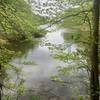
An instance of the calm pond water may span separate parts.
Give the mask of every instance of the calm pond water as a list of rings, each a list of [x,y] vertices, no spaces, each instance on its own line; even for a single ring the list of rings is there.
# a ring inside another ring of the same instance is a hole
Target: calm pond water
[[[29,49],[29,51],[27,53],[20,57],[18,57],[12,61],[13,64],[22,68],[24,74],[23,76],[25,80],[25,86],[28,91],[27,91],[25,95],[20,98],[20,100],[30,100],[29,97],[33,95],[37,95],[41,96],[41,99],[39,100],[70,100],[70,99],[73,95],[74,99],[74,100],[78,100],[77,99],[78,92],[76,92],[75,87],[79,86],[80,88],[81,93],[84,94],[85,90],[83,89],[82,91],[81,88],[83,87],[80,83],[80,82],[76,85],[77,84],[73,84],[71,87],[71,84],[66,85],[64,86],[59,83],[55,82],[54,83],[51,79],[52,76],[57,74],[57,70],[56,66],[61,65],[63,65],[63,62],[56,60],[51,56],[51,52],[50,51],[46,45],[42,45],[48,42],[56,45],[60,44],[64,44],[65,42],[63,37],[63,33],[66,32],[66,33],[70,31],[69,29],[60,29],[55,26],[51,26],[53,27],[50,27],[46,30],[50,30],[49,31],[46,36],[40,39],[40,43],[36,47]],[[26,61],[36,62],[35,63],[34,65],[26,65],[22,63]],[[76,49],[76,45],[74,44],[73,43],[69,50],[75,51]],[[78,81],[73,77],[66,77],[65,80],[73,80]],[[48,25],[43,25],[45,26],[40,26],[44,28]]]

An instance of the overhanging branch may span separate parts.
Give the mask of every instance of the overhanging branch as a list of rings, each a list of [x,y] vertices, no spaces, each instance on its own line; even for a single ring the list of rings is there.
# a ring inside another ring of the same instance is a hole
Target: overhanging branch
[[[84,13],[91,12],[93,10],[91,9],[87,10],[85,10],[72,14],[65,16],[56,21],[52,22],[54,23],[51,22],[51,24],[49,26],[44,29],[46,29],[52,26],[53,25],[58,23],[67,18],[74,17]]]

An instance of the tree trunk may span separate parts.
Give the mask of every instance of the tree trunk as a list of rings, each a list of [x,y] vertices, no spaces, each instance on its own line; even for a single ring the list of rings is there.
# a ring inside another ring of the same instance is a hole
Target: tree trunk
[[[0,85],[0,100],[3,100],[1,99],[2,97],[2,87]]]
[[[0,86],[0,100],[3,100],[1,99],[2,95],[2,91]]]
[[[91,95],[90,96],[91,100],[99,100],[99,55],[98,57],[99,53],[98,55],[98,49],[99,35],[99,0],[93,0],[93,32],[92,37],[93,35],[92,39],[92,43],[91,48],[92,46],[91,51],[91,59],[90,57],[91,61],[91,65],[90,80],[90,93]]]
[[[0,100],[3,100],[1,99],[2,97],[2,87],[1,82],[0,85]],[[0,74],[0,82],[2,81],[1,78],[2,79]],[[1,71],[1,64],[0,66],[0,73]]]

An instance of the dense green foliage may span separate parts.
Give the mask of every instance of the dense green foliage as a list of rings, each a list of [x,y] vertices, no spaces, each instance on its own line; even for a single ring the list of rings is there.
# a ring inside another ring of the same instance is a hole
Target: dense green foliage
[[[31,7],[26,1],[22,0],[0,0],[0,93],[1,95],[3,91],[3,95],[0,99],[2,98],[2,100],[13,100],[19,97],[24,91],[24,87],[23,85],[24,81],[21,74],[22,72],[21,68],[16,67],[18,66],[13,66],[10,62],[12,59],[14,57],[21,54],[20,51],[25,53],[30,45],[33,46],[33,44],[36,44],[36,39],[34,39],[45,35],[45,31],[42,29],[38,27],[42,24],[43,24],[43,18],[39,16],[34,14],[32,11]],[[13,77],[9,72],[13,72],[15,76],[15,78],[17,77],[16,81],[12,81]],[[2,87],[3,89],[3,90],[1,89]],[[20,46],[19,44],[20,42]],[[21,49],[22,48],[24,49]]]
[[[32,37],[37,35],[37,37],[42,34],[41,29],[38,28],[38,27],[41,23],[40,19],[42,18],[34,14],[33,13],[31,9],[30,5],[23,0],[7,0],[5,1],[1,1],[0,6],[0,34],[1,34],[0,36],[2,36],[9,40],[14,40],[12,41],[19,40],[27,40],[32,39]]]

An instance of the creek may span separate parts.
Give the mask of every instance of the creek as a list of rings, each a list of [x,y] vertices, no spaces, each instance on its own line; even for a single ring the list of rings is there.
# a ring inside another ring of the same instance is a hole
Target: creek
[[[59,29],[58,27],[54,26],[47,28],[48,32],[45,37],[41,38],[39,38],[40,40],[38,41],[40,41],[38,45],[34,47],[29,49],[25,54],[20,57],[17,57],[11,62],[15,65],[21,67],[24,74],[23,76],[25,80],[25,88],[28,90],[25,95],[20,98],[20,100],[32,100],[28,98],[34,95],[38,95],[42,98],[39,100],[70,100],[70,99],[73,95],[74,100],[78,100],[76,95],[78,95],[78,92],[73,88],[79,87],[81,86],[80,90],[82,95],[83,95],[85,91],[84,89],[82,90],[83,87],[82,84],[78,83],[77,85],[75,84],[71,86],[71,84],[67,84],[64,86],[59,83],[60,82],[55,82],[51,80],[51,78],[52,76],[57,74],[57,67],[55,66],[63,65],[63,62],[55,59],[51,56],[51,53],[47,46],[42,44],[46,44],[47,42],[56,45],[60,45],[65,44],[65,39],[64,41],[63,33],[67,32],[66,33],[66,34],[72,30],[68,29]],[[71,44],[70,49],[71,51],[75,51],[76,50],[76,46],[75,44]],[[26,61],[32,61],[36,63],[31,65],[25,64],[21,63]],[[70,77],[66,77],[66,80],[73,80],[78,81],[77,79]],[[40,27],[44,28],[48,26],[47,25],[43,25]],[[67,42],[66,45],[67,47]]]

